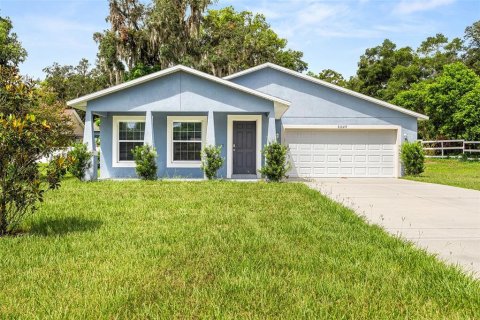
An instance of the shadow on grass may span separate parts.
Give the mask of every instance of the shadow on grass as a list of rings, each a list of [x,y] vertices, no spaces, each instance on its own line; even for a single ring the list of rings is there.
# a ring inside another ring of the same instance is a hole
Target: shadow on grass
[[[91,231],[98,229],[103,223],[101,220],[95,220],[87,219],[79,217],[67,217],[64,218],[47,219],[33,223],[30,229],[30,234],[42,236],[55,236],[53,235],[61,236],[73,233]]]

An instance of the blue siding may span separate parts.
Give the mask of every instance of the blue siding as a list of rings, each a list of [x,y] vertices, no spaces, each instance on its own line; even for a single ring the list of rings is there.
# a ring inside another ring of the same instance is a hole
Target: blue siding
[[[268,67],[239,77],[231,79],[231,81],[256,90],[290,101],[291,105],[280,121],[284,124],[347,125],[398,125],[402,127],[402,135],[406,134],[409,141],[417,140],[417,119],[414,117],[335,90],[323,86]]]
[[[272,101],[255,96],[200,77],[182,72],[178,72],[104,96],[88,102],[87,108],[95,113],[114,112],[144,112],[148,110],[155,112],[206,112],[210,110],[217,112],[239,112],[243,113],[258,112],[271,113],[274,109]]]
[[[183,116],[187,115],[194,116],[206,116],[206,113],[180,113],[153,113],[154,143],[158,156],[157,160],[158,172],[158,176],[162,178],[203,178],[203,173],[200,168],[170,168],[166,167],[167,159],[167,122],[167,116]],[[112,167],[112,160],[113,116],[118,115],[125,115],[125,113],[109,113],[106,117],[102,118],[101,125],[101,143],[100,178],[104,179],[109,178],[136,178],[135,168],[127,167]],[[218,173],[218,177],[225,178],[227,174],[227,120],[229,114],[240,114],[238,113],[214,113],[215,133],[216,144],[222,146],[222,155],[225,160],[224,164]],[[262,113],[262,145],[266,144],[267,140],[267,133],[268,117]],[[143,115],[135,113],[130,115]]]

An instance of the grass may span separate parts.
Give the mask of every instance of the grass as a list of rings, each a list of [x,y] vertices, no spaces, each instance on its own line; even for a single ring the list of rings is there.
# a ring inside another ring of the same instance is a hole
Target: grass
[[[300,184],[293,183],[283,184],[220,182],[147,182],[137,181],[81,183],[68,178],[60,190],[49,192],[38,213],[25,223],[26,233],[20,236],[0,238],[0,318],[25,319],[42,318],[122,319],[149,318],[311,318],[366,319],[375,318],[472,319],[480,315],[480,284],[454,267],[448,266],[410,244],[388,235],[378,227],[367,225],[351,211]]]
[[[406,179],[425,182],[448,185],[470,189],[480,190],[480,161],[473,161],[461,162],[456,159],[426,159],[425,172],[417,177],[405,177]]]

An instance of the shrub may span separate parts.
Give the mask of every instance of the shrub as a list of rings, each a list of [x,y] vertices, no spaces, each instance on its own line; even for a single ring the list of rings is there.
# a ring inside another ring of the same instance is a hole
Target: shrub
[[[267,145],[263,151],[265,158],[265,166],[259,170],[263,177],[267,177],[267,180],[276,182],[280,181],[284,178],[288,178],[286,174],[290,168],[290,164],[287,159],[287,155],[288,149],[287,147],[277,142],[272,142]]]
[[[144,145],[142,146],[138,146],[132,151],[136,165],[136,172],[139,177],[144,180],[157,180],[157,165],[156,163],[157,153],[155,148],[149,145]]]
[[[63,108],[60,104],[48,105],[41,102],[36,83],[32,80],[19,75],[17,68],[9,67],[0,63],[0,237],[15,233],[18,227],[26,217],[36,211],[38,202],[43,201],[45,192],[50,189],[57,189],[60,185],[60,180],[64,172],[64,159],[57,158],[47,169],[47,176],[40,171],[42,167],[37,164],[42,158],[50,158],[56,151],[69,145],[72,134],[71,127],[63,112]]]
[[[406,142],[402,144],[401,151],[401,161],[404,166],[406,175],[417,175],[421,174],[424,170],[424,151],[422,146],[420,142]]]
[[[69,166],[68,170],[72,175],[80,180],[84,179],[86,171],[91,168],[92,162],[91,164],[92,153],[87,150],[87,145],[82,143],[76,143],[68,154],[71,162]]]
[[[222,147],[220,146],[215,146],[206,146],[202,151],[202,163],[201,167],[208,179],[211,180],[215,178],[217,174],[217,172],[222,166],[224,162],[224,158],[221,157],[221,153]]]

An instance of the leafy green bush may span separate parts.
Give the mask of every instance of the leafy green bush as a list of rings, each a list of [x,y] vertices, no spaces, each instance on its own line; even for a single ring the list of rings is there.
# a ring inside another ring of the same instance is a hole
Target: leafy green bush
[[[91,168],[92,162],[91,164],[92,153],[87,150],[87,145],[83,143],[77,143],[73,145],[73,149],[69,151],[68,155],[71,162],[69,166],[68,171],[74,176],[80,180],[84,179],[86,171]]]
[[[284,178],[288,178],[286,174],[290,168],[290,164],[287,159],[288,148],[285,146],[277,142],[272,142],[267,145],[263,151],[266,160],[265,165],[262,169],[259,170],[263,177],[267,177],[267,180],[276,182],[280,181]]]
[[[425,157],[423,148],[420,142],[406,142],[402,144],[401,151],[401,160],[405,170],[405,175],[417,175],[421,174],[424,170],[424,161]]]
[[[67,174],[68,168],[70,164],[71,158],[63,156],[65,154],[61,154],[53,157],[49,162],[45,170],[46,174],[46,180],[49,184],[52,189],[58,189],[60,186],[61,179]]]
[[[215,146],[206,146],[202,151],[202,163],[201,167],[208,179],[211,180],[215,178],[218,170],[221,168],[224,162],[224,158],[221,157],[221,153],[222,147],[220,146]]]
[[[155,148],[149,145],[144,145],[142,146],[138,146],[132,151],[136,165],[136,171],[139,177],[144,180],[157,180],[157,165],[156,163],[157,153]]]

